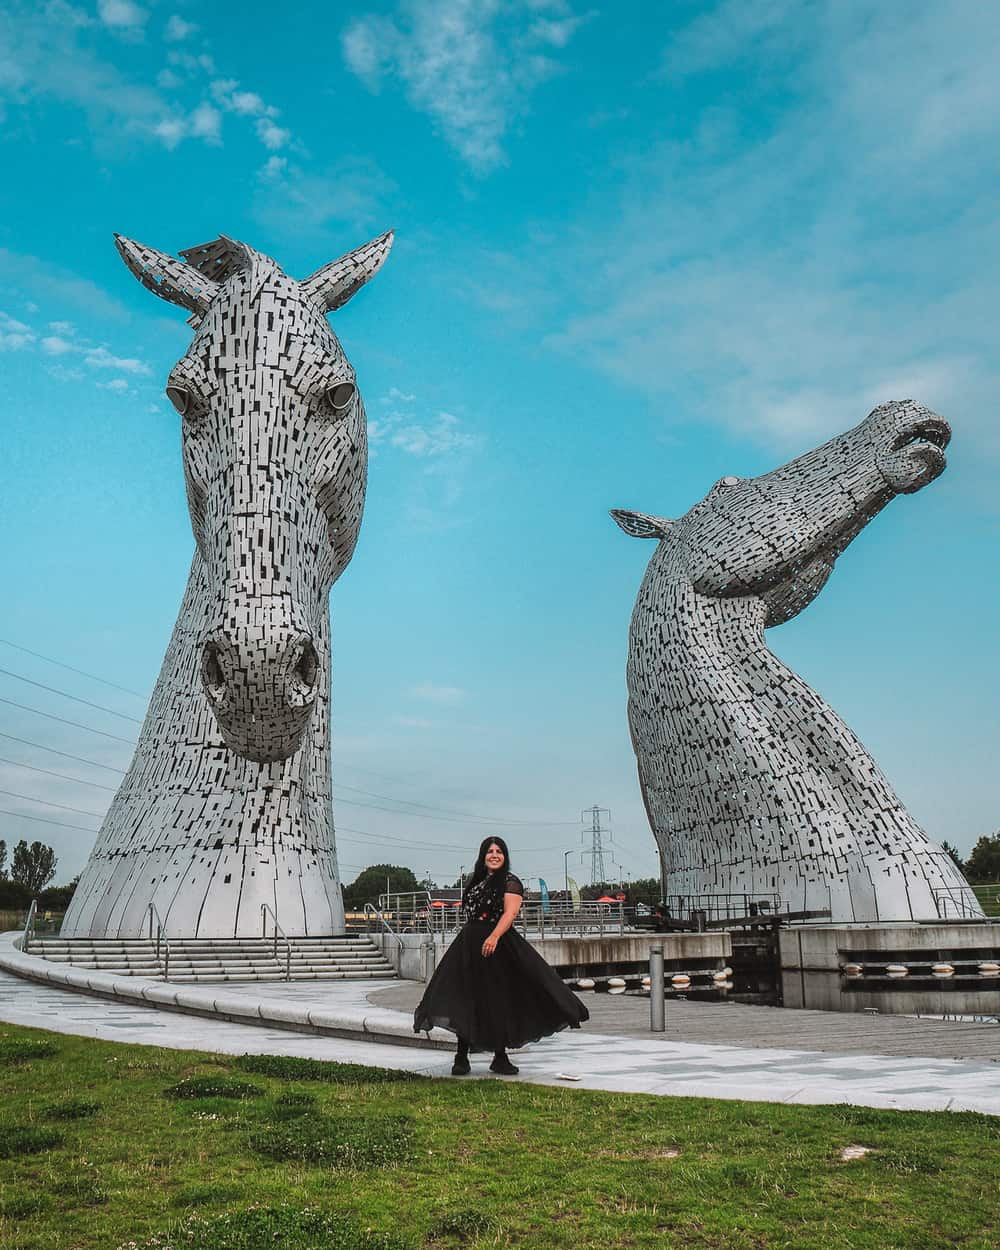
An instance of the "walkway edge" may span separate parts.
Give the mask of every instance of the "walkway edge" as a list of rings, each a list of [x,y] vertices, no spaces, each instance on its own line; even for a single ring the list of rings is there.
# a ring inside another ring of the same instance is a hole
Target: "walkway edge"
[[[431,1049],[454,1049],[454,1037],[446,1030],[435,1028],[428,1034],[414,1034],[410,1014],[378,1007],[355,1011],[343,1008],[331,1013],[289,1004],[264,1003],[226,993],[224,983],[209,986],[173,985],[168,982],[141,977],[126,977],[55,963],[19,950],[14,942],[22,936],[17,931],[0,934],[0,968],[21,978],[86,995],[144,1005],[188,1015],[309,1034]]]

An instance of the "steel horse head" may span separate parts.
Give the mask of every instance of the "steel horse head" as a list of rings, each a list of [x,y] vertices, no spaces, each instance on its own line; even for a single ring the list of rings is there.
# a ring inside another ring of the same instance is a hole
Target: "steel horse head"
[[[287,759],[301,746],[321,682],[329,678],[329,655],[321,655],[329,590],[349,562],[357,539],[365,497],[367,453],[365,414],[353,369],[324,314],[342,306],[377,272],[392,247],[389,232],[298,281],[286,275],[272,259],[228,237],[182,252],[184,262],[117,235],[116,245],[130,271],[154,294],[189,311],[194,332],[190,347],[171,370],[165,390],[182,419],[183,462],[192,527],[215,615],[196,644],[202,686],[227,748],[260,764]]]

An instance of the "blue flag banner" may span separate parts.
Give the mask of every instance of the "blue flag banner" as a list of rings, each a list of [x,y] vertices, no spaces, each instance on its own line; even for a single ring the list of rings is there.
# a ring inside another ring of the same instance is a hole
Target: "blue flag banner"
[[[550,899],[547,885],[544,879],[539,878],[540,895],[543,914],[548,915],[551,909],[550,904]]]

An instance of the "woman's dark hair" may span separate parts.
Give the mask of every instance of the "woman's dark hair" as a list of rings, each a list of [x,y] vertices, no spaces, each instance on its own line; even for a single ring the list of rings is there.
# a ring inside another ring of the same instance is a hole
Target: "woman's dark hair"
[[[488,896],[502,895],[510,867],[510,857],[506,842],[500,836],[491,836],[482,841],[471,877],[467,880],[463,894],[463,902],[472,887],[491,875],[485,861],[486,854],[490,846],[495,845],[504,853],[504,864],[492,874]]]

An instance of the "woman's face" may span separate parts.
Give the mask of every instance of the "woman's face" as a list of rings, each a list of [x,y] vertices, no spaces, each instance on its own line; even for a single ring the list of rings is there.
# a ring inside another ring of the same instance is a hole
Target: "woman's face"
[[[495,871],[503,866],[505,859],[504,853],[496,843],[491,843],[488,848],[485,855],[485,864],[489,871]]]

